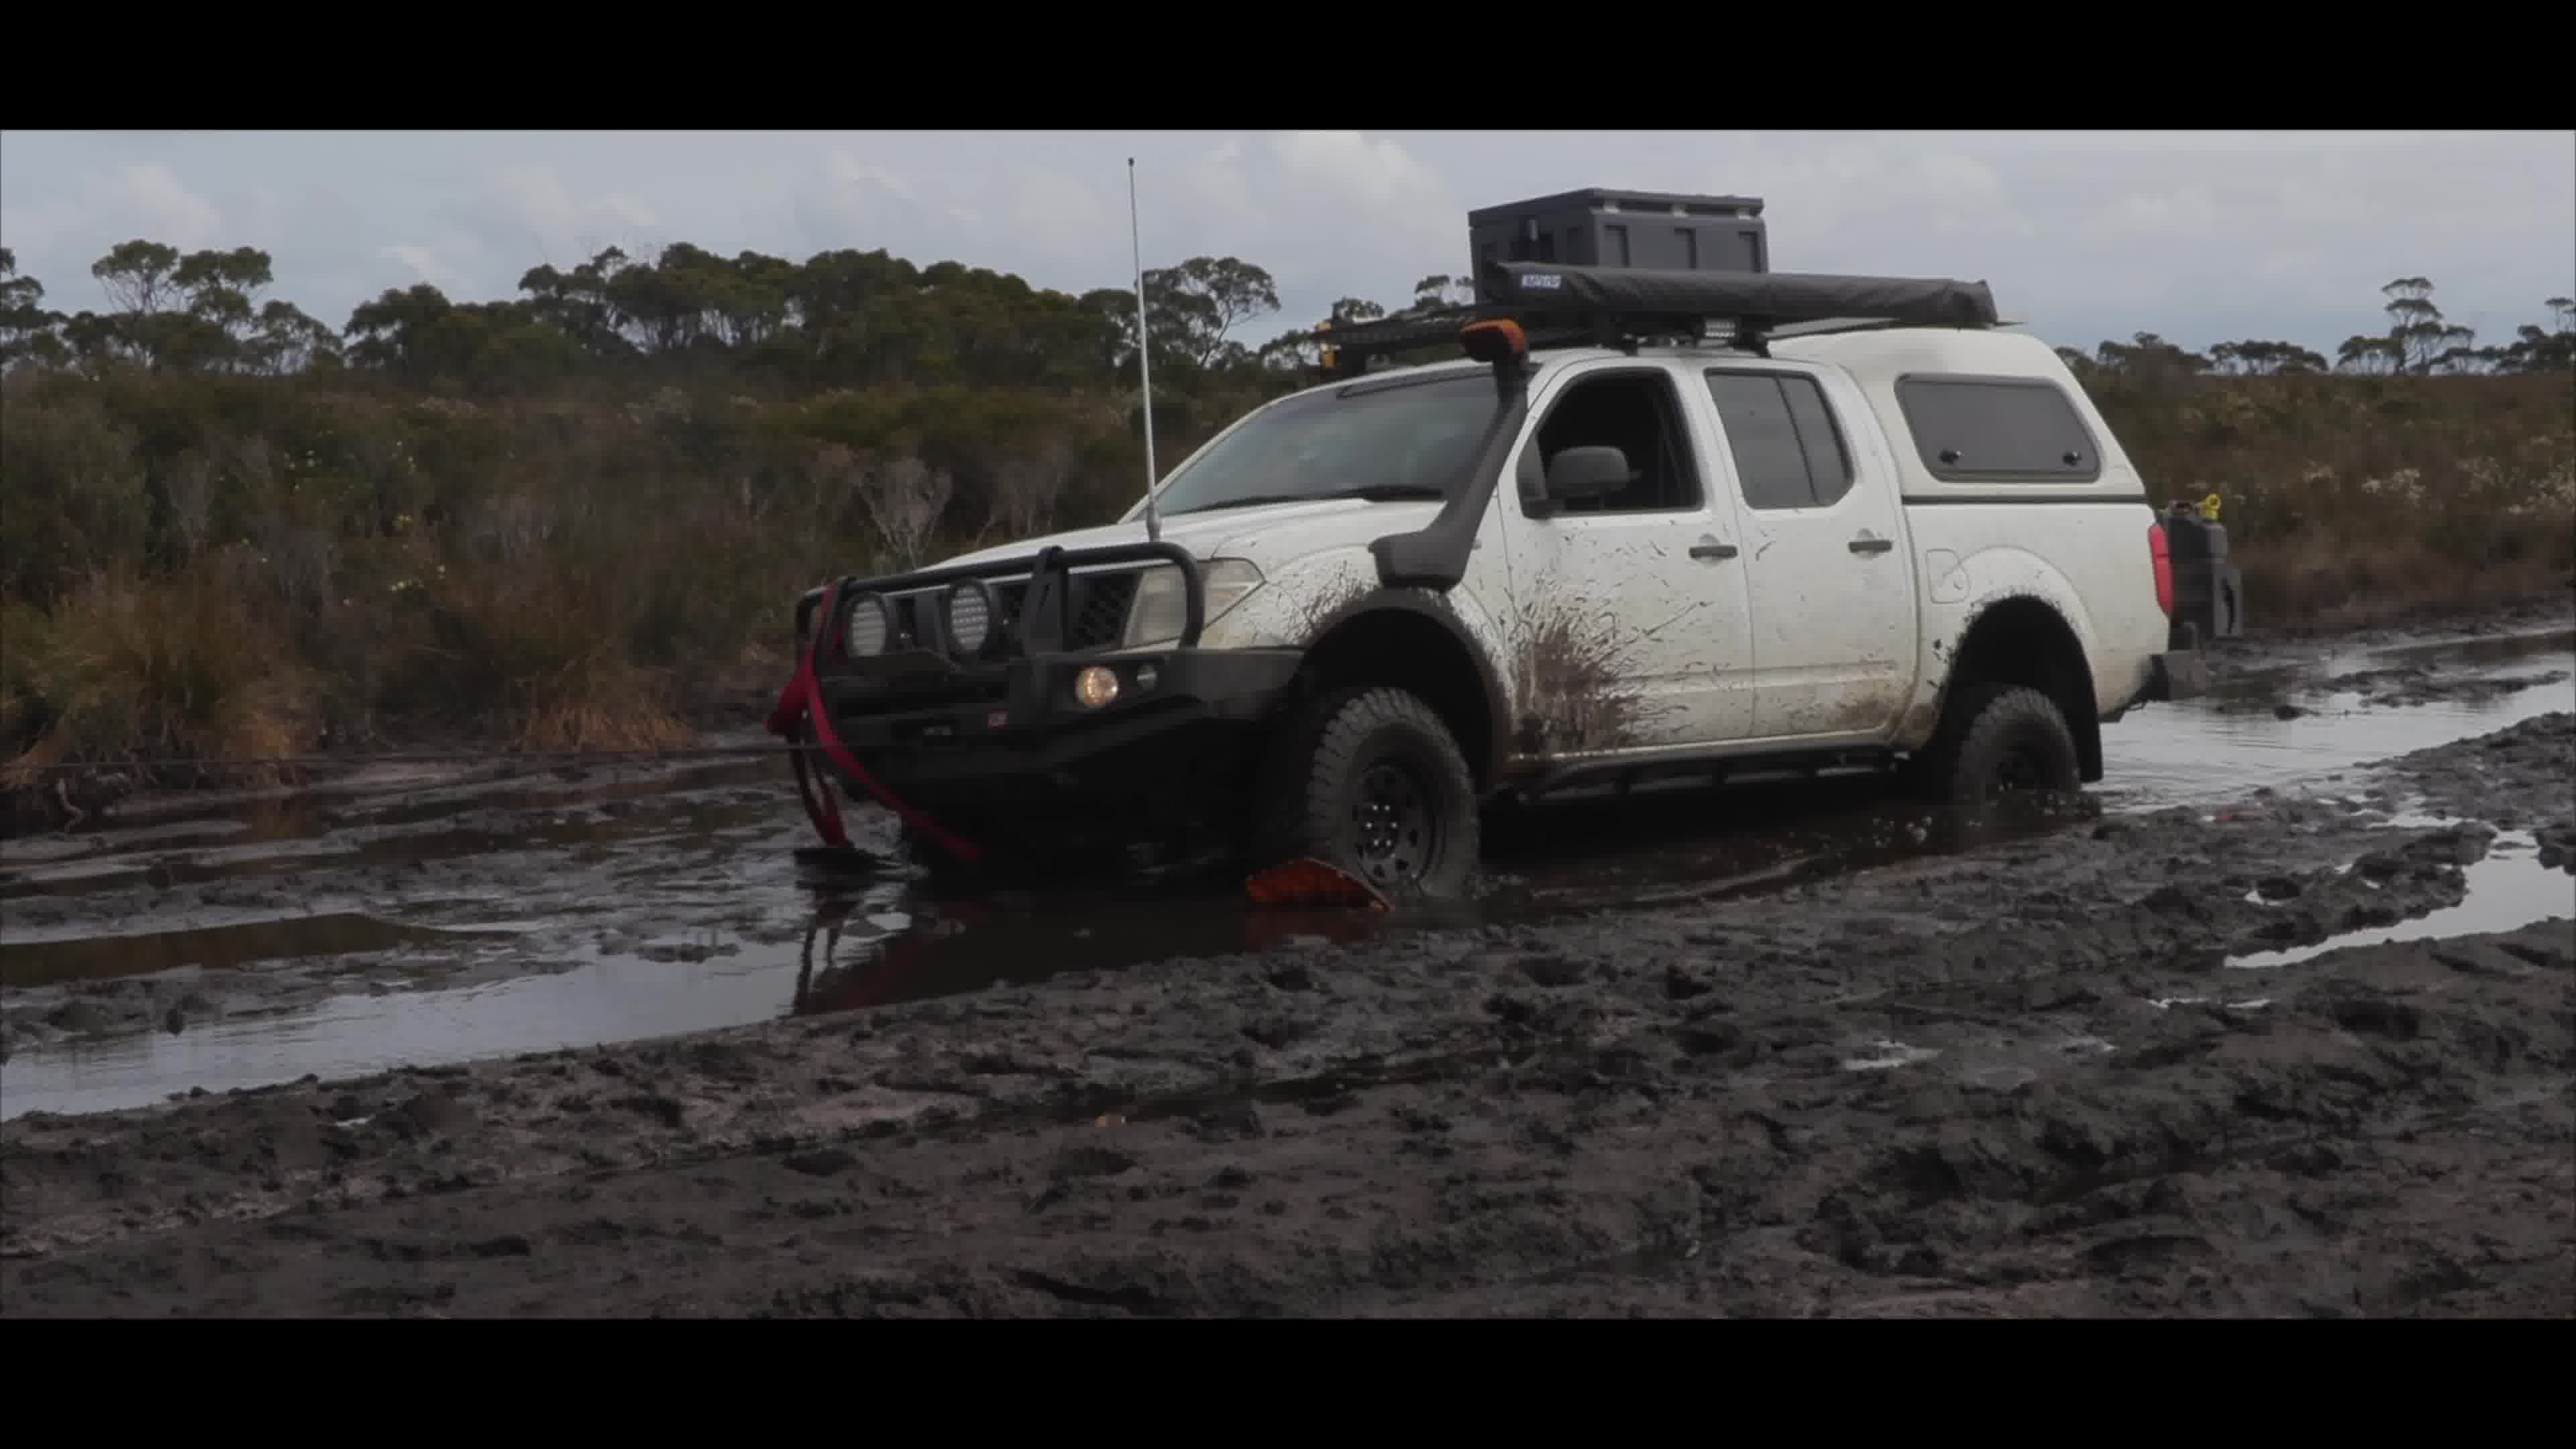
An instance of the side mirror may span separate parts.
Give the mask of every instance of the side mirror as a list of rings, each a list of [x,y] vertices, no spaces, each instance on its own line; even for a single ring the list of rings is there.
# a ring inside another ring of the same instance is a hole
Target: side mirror
[[[1624,451],[1616,446],[1581,446],[1564,449],[1547,464],[1546,495],[1553,501],[1574,501],[1605,496],[1625,488],[1635,477]]]

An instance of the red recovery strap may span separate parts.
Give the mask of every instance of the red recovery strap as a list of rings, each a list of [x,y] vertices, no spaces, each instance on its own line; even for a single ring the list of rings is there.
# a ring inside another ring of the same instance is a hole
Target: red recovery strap
[[[810,779],[807,752],[795,734],[800,717],[811,720],[814,736],[831,762],[915,830],[934,841],[961,862],[974,862],[981,854],[973,844],[939,827],[876,780],[850,753],[832,730],[815,667],[815,658],[836,608],[844,582],[835,580],[815,616],[816,621],[793,678],[785,687],[767,722],[767,732],[788,737],[793,747],[792,759],[807,812],[827,845],[837,848],[849,845],[828,780]]]

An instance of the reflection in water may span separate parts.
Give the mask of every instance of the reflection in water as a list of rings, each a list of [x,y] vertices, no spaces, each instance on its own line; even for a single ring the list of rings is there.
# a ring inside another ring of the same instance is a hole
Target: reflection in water
[[[220,971],[265,961],[356,955],[450,941],[460,935],[484,934],[415,927],[356,912],[335,912],[174,931],[43,940],[15,930],[0,945],[0,985],[19,988],[76,980],[152,974],[188,967]]]
[[[2444,684],[2465,683],[2465,689],[2418,703],[2377,703],[2354,691],[2289,691],[2275,678],[2211,699],[2148,706],[2102,731],[2107,776],[2097,791],[2112,809],[2155,809],[2234,798],[2258,786],[2281,786],[2379,762],[2413,751],[2495,731],[2552,712],[2576,711],[2576,653],[2566,648],[2561,635],[2536,640],[2483,641],[2486,668],[2443,672]],[[2477,681],[2555,675],[2555,679],[2493,694],[2476,687]],[[2340,670],[2317,670],[2321,679],[2337,678]],[[2335,665],[2364,665],[2368,659],[2332,661]]]
[[[2576,875],[2539,861],[2533,836],[2525,832],[2500,832],[2486,857],[2466,867],[2465,897],[2455,905],[2391,925],[2345,932],[2308,946],[2231,957],[2224,963],[2231,968],[2254,969],[2284,966],[2350,947],[2514,931],[2547,921],[2576,921]]]
[[[1387,918],[1361,910],[1250,910],[1237,900],[1212,896],[1095,902],[1079,909],[1064,901],[923,900],[914,902],[905,928],[866,935],[843,959],[844,926],[861,901],[846,897],[821,904],[806,937],[792,1007],[800,1015],[856,1010],[1041,980],[1071,972],[1119,969],[1151,960],[1255,952],[1306,942],[1345,944],[1387,927]]]

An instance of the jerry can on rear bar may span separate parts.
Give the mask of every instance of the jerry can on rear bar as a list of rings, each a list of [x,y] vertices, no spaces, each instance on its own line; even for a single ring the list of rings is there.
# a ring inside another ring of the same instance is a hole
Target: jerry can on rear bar
[[[2175,648],[2194,634],[2203,642],[2240,635],[2242,627],[2242,572],[2230,563],[2225,528],[2216,521],[2215,496],[2201,505],[2179,500],[2170,505],[2164,519],[2175,590],[2175,606],[2171,637]]]

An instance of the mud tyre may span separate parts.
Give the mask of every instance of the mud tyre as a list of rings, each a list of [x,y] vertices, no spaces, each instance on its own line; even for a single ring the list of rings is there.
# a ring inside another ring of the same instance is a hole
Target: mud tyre
[[[1999,800],[2009,796],[2072,796],[2082,789],[2078,744],[2061,711],[2044,693],[2025,686],[1981,685],[1964,695],[1932,750],[1917,764],[1917,786],[1952,810],[1963,825],[1983,825]]]
[[[1307,703],[1287,719],[1267,748],[1256,784],[1249,854],[1255,870],[1311,856],[1366,880],[1391,899],[1457,900],[1469,893],[1482,853],[1479,810],[1473,777],[1453,737],[1437,715],[1415,695],[1392,687],[1335,689]]]

